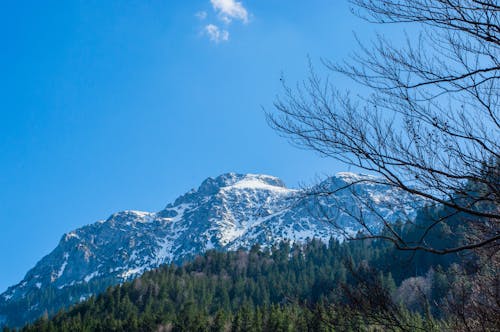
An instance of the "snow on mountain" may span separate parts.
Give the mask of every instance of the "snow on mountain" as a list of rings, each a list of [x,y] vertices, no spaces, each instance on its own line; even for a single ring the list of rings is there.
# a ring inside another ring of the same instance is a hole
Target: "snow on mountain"
[[[53,311],[104,290],[107,286],[123,282],[165,263],[181,263],[209,249],[230,250],[248,248],[257,243],[263,247],[270,246],[284,240],[300,242],[315,238],[327,241],[333,236],[341,239],[345,234],[340,229],[352,235],[363,229],[354,218],[362,213],[367,226],[364,231],[379,232],[383,227],[381,216],[393,222],[415,217],[417,208],[423,203],[386,185],[375,183],[376,177],[347,173],[340,173],[309,189],[290,189],[278,178],[266,175],[228,173],[215,178],[207,178],[197,190],[193,190],[181,196],[162,210],[155,213],[129,210],[113,214],[107,220],[88,225],[63,235],[57,247],[34,266],[20,283],[11,287],[0,296],[0,316],[6,316],[9,323],[20,324],[42,315],[45,310]],[[46,299],[48,293],[55,295],[56,300]]]

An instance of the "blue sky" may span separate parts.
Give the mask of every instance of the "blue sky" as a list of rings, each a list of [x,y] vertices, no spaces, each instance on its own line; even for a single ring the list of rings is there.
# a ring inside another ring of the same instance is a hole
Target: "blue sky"
[[[80,226],[108,217],[111,213],[126,209],[156,211],[206,178],[230,171],[272,174],[281,178],[291,187],[314,180],[317,175],[332,174],[346,167],[308,152],[296,149],[270,129],[266,123],[262,107],[270,109],[275,96],[280,92],[280,76],[282,72],[292,82],[306,77],[308,56],[317,64],[321,56],[335,60],[343,59],[356,47],[352,32],[356,31],[363,38],[370,38],[372,27],[351,15],[346,1],[311,0],[307,1],[274,0],[237,2],[230,0],[164,1],[103,1],[5,2],[0,11],[0,73],[0,292],[20,281],[29,268],[56,246],[62,234]],[[339,86],[347,84],[337,77]]]

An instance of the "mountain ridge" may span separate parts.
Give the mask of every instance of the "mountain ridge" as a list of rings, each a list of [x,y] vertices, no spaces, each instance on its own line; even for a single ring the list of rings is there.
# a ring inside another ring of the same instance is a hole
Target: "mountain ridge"
[[[158,212],[127,210],[115,213],[106,219],[79,228],[63,235],[57,247],[37,263],[18,284],[10,287],[0,297],[0,321],[20,323],[28,321],[41,315],[46,309],[50,314],[59,308],[82,300],[102,291],[105,287],[126,281],[146,271],[168,263],[180,264],[209,249],[224,250],[234,250],[241,247],[248,248],[255,244],[267,247],[281,241],[302,242],[314,238],[327,242],[332,235],[340,239],[344,236],[338,229],[339,225],[351,235],[361,230],[352,216],[357,208],[362,209],[357,201],[357,195],[370,200],[381,214],[395,222],[405,216],[412,217],[422,202],[411,202],[408,197],[388,186],[368,183],[372,176],[343,172],[309,189],[290,189],[278,178],[271,175],[227,173],[214,178],[210,177],[203,181],[197,189],[193,189],[182,195]],[[404,203],[399,210],[393,211],[384,206],[384,200],[400,200]],[[370,231],[380,231],[382,226],[373,213],[369,222]],[[51,300],[41,303],[38,299],[47,293],[56,297],[59,304],[51,306]],[[316,197],[315,192],[326,189],[335,192],[334,196]],[[325,212],[336,217],[337,226],[321,216]],[[23,317],[12,317],[12,308],[24,309]],[[346,215],[339,206],[349,210]]]

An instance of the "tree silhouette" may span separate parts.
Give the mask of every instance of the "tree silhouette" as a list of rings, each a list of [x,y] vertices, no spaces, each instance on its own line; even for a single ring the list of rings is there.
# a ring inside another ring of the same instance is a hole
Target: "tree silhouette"
[[[369,46],[358,41],[359,49],[346,61],[338,63],[327,60],[322,61],[327,70],[343,75],[360,85],[366,93],[343,91],[327,78],[317,74],[311,65],[309,78],[292,89],[284,80],[282,94],[275,102],[275,111],[267,113],[269,123],[281,134],[297,145],[363,170],[380,175],[380,177],[359,180],[392,186],[426,201],[428,206],[443,210],[432,214],[433,220],[425,224],[419,236],[410,239],[404,231],[404,227],[397,227],[383,220],[384,230],[381,234],[365,233],[359,237],[378,237],[391,241],[401,250],[421,250],[439,254],[455,253],[487,246],[498,246],[500,238],[500,113],[499,109],[500,47],[500,5],[494,0],[351,0],[353,13],[373,23],[413,25],[420,30],[397,45],[382,35],[378,35]],[[459,246],[441,247],[427,241],[441,224],[459,221],[469,235]],[[357,220],[363,225],[362,212]],[[327,190],[317,194],[333,194]]]

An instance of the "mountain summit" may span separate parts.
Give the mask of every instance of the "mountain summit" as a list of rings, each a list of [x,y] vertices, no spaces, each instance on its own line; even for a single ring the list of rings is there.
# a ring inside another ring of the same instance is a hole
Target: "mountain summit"
[[[103,291],[108,286],[123,282],[165,263],[181,263],[210,249],[231,250],[250,247],[258,243],[262,247],[269,247],[281,241],[300,242],[315,238],[327,242],[332,236],[341,239],[346,234],[339,231],[340,225],[345,233],[354,234],[362,228],[353,218],[357,210],[362,211],[367,225],[371,231],[379,231],[382,227],[380,215],[395,222],[403,218],[414,218],[420,202],[415,202],[406,195],[386,185],[377,184],[371,176],[343,173],[327,179],[316,187],[305,189],[290,189],[278,178],[266,175],[228,173],[214,178],[207,178],[196,190],[192,190],[178,198],[159,212],[124,211],[113,214],[107,220],[88,225],[63,235],[57,247],[34,266],[19,284],[13,286],[0,296],[0,319],[15,327],[40,316],[46,311],[50,313]],[[369,202],[370,209],[359,205],[359,197]],[[402,202],[399,209],[389,208],[394,201]],[[335,226],[325,218],[325,213],[335,218]],[[316,192],[330,192],[319,197]]]

